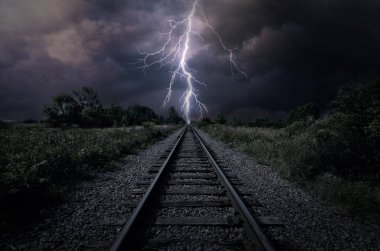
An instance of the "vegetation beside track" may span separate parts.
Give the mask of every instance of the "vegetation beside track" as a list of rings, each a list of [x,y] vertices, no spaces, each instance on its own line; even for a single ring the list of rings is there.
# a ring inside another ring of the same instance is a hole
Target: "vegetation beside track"
[[[362,215],[371,214],[379,220],[380,218],[380,187],[374,176],[351,178],[345,178],[335,175],[328,171],[315,170],[319,164],[323,161],[322,156],[318,152],[314,136],[308,131],[297,134],[289,135],[289,129],[257,128],[234,127],[225,125],[210,125],[201,128],[206,132],[213,137],[218,139],[226,143],[230,146],[252,156],[260,164],[271,166],[285,178],[306,188],[321,198],[331,201],[355,214]]]
[[[121,157],[141,149],[154,142],[165,137],[179,127],[178,125],[172,126],[165,125],[159,126],[148,125],[144,126],[100,129],[65,129],[47,128],[40,125],[34,127],[30,125],[26,127],[18,125],[0,130],[0,213],[1,227],[7,227],[5,220],[14,216],[18,217],[17,210],[25,211],[25,209],[32,210],[34,206],[39,208],[44,204],[50,203],[78,181],[98,171],[107,170]]]
[[[212,124],[203,122],[198,124],[205,132],[235,148],[252,156],[258,163],[271,166],[284,177],[306,188],[322,198],[335,203],[340,206],[357,215],[373,218],[378,222],[380,218],[380,117],[380,79],[365,81],[348,86],[342,88],[326,113],[321,118],[314,106],[309,104],[295,109],[283,121],[270,123],[266,120],[253,123],[231,123],[224,119],[225,124]]]

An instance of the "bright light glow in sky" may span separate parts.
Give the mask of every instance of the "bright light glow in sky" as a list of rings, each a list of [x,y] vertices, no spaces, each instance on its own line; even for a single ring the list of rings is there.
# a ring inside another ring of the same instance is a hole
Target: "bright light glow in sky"
[[[140,54],[144,56],[137,62],[143,64],[139,68],[144,70],[156,64],[162,65],[170,64],[171,68],[171,78],[170,80],[167,94],[164,100],[164,107],[169,102],[172,96],[174,82],[179,78],[186,83],[186,89],[179,100],[182,104],[181,110],[188,125],[191,121],[190,115],[192,103],[194,104],[202,117],[204,112],[207,112],[207,106],[199,100],[196,85],[205,87],[206,85],[194,76],[194,70],[190,69],[187,63],[191,49],[191,38],[194,36],[202,40],[201,34],[194,29],[193,25],[196,13],[198,11],[203,22],[213,34],[217,37],[221,47],[228,55],[228,60],[231,66],[231,72],[233,75],[240,74],[247,78],[247,74],[243,70],[242,71],[234,60],[233,50],[226,47],[221,37],[211,24],[209,22],[203,10],[203,6],[199,4],[199,0],[195,0],[187,17],[180,21],[168,20],[170,28],[168,32],[161,34],[167,38],[163,45],[153,52],[140,52]],[[177,38],[174,34],[180,29],[180,34]]]

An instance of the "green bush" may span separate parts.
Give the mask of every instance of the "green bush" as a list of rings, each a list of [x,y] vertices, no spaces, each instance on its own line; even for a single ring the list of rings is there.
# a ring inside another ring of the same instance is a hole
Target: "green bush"
[[[0,129],[3,129],[8,128],[8,127],[7,123],[0,120]]]
[[[169,107],[168,112],[168,116],[166,120],[167,123],[172,124],[177,124],[184,123],[184,121],[178,113],[173,106],[171,107]]]
[[[57,189],[62,191],[75,182],[87,176],[93,172],[106,169],[111,161],[145,146],[167,135],[177,128],[173,126],[157,127],[150,126],[145,128],[132,128],[88,129],[67,129],[37,128],[33,129],[18,128],[0,129],[0,136],[0,190],[0,215],[7,217],[2,211],[19,205],[14,205],[15,201],[22,204],[26,201],[27,197],[34,198],[42,197],[47,198],[57,194]]]
[[[284,128],[285,132],[289,135],[287,136],[297,135],[303,133],[305,133],[309,128],[315,121],[316,120],[309,119],[311,120],[306,120],[296,121]]]
[[[206,118],[202,118],[200,121],[194,122],[191,123],[194,124],[196,126],[198,127],[196,128],[201,128],[208,125],[212,124],[212,122],[209,118],[205,117]]]
[[[328,112],[323,118],[319,118],[319,111],[315,105],[310,104],[294,109],[283,122],[286,127],[280,129],[266,128],[257,128],[231,127],[220,125],[210,125],[203,128],[206,132],[236,148],[251,155],[260,163],[272,166],[286,178],[307,186],[321,197],[331,200],[355,211],[377,212],[377,217],[380,218],[379,212],[380,204],[379,192],[380,176],[380,79],[373,79],[354,85],[342,87],[332,103]],[[321,177],[333,176],[332,182],[325,182]]]
[[[123,119],[123,124],[128,125],[142,125],[142,123],[147,122],[158,120],[158,116],[155,114],[153,110],[149,108],[144,106],[134,105],[135,106],[131,106],[126,110],[126,114]]]
[[[319,157],[316,150],[316,146],[315,142],[308,132],[292,136],[288,138],[284,137],[281,141],[279,148],[278,146],[280,165],[280,170],[283,175],[288,178],[299,181],[312,179],[321,172],[316,163]]]
[[[289,112],[288,116],[285,118],[283,122],[286,127],[286,125],[290,125],[293,123],[297,121],[312,120],[318,119],[320,116],[320,112],[319,108],[316,104],[310,103],[309,103],[302,106],[298,107],[293,110]]]
[[[235,148],[252,156],[258,163],[270,166],[276,170],[285,178],[304,186],[322,198],[329,200],[354,212],[358,212],[364,215],[368,213],[380,218],[379,212],[380,202],[378,176],[371,174],[378,172],[375,165],[366,166],[362,163],[357,162],[359,146],[351,147],[357,136],[349,136],[350,130],[344,130],[342,120],[346,122],[343,115],[335,115],[319,120],[310,126],[306,124],[297,122],[283,129],[234,127],[221,125],[209,125],[201,128],[211,136],[220,140]],[[333,177],[332,181],[327,182],[320,178],[327,176]]]
[[[379,153],[380,149],[378,143],[378,134],[377,130],[371,130],[371,127],[362,127],[358,125],[360,118],[355,115],[337,112],[319,121],[309,129],[316,141],[319,160],[318,164],[323,171],[328,171],[338,176],[355,180],[360,179],[379,179]]]
[[[220,112],[221,113],[217,113],[214,120],[216,122],[214,123],[222,124],[226,124],[228,122],[226,118],[225,114]]]

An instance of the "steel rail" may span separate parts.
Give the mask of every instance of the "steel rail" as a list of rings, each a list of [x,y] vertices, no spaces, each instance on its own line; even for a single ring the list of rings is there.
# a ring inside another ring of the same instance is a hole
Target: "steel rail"
[[[265,234],[260,227],[259,223],[255,219],[250,212],[226,176],[223,171],[208,150],[201,137],[198,133],[194,128],[190,126],[191,129],[200,143],[210,162],[214,169],[217,173],[227,191],[230,195],[233,203],[235,207],[240,213],[246,223],[246,224],[249,229],[253,234],[257,244],[259,244],[259,247],[255,247],[255,249],[271,251],[275,249]]]
[[[138,204],[129,218],[110,250],[112,251],[129,250],[127,245],[133,246],[133,244],[128,243],[129,239],[127,238],[131,236],[131,233],[136,226],[139,219],[140,215],[142,215],[148,202],[157,186],[165,170],[172,159],[174,154],[178,148],[179,144],[183,139],[185,133],[189,126],[186,126],[182,131],[179,137],[171,151],[160,168],[157,174],[152,182],[144,194],[143,197]]]

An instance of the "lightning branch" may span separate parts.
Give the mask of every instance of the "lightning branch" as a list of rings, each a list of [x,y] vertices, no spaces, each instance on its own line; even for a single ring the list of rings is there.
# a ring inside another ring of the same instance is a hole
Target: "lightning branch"
[[[189,124],[190,120],[191,105],[194,104],[202,117],[204,113],[208,111],[206,105],[199,100],[196,86],[205,86],[205,84],[196,78],[193,70],[188,66],[187,62],[191,48],[191,39],[193,35],[203,40],[201,34],[195,31],[193,27],[194,18],[197,11],[199,12],[204,24],[217,38],[220,45],[227,55],[231,70],[232,75],[240,74],[247,78],[247,73],[240,69],[234,59],[234,54],[232,49],[226,47],[220,35],[209,22],[203,10],[203,6],[199,4],[199,0],[194,0],[190,13],[181,21],[169,20],[169,31],[160,35],[166,38],[163,44],[156,50],[152,52],[148,52],[138,51],[142,56],[137,63],[140,64],[139,68],[144,71],[154,65],[160,65],[161,67],[165,65],[170,65],[170,69],[171,77],[169,83],[167,94],[162,105],[166,106],[171,99],[173,91],[173,86],[177,79],[179,79],[186,84],[186,88],[180,99],[182,104],[181,109],[187,123]]]

